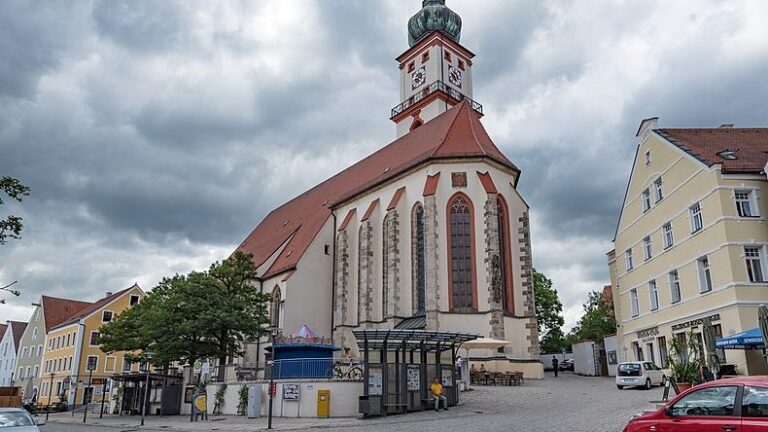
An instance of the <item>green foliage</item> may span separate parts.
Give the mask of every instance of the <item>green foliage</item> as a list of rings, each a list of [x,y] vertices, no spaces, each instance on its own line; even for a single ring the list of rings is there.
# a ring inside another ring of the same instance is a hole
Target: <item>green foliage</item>
[[[685,340],[675,337],[672,340],[669,349],[669,367],[673,379],[678,383],[694,383],[699,377],[701,367],[705,362],[701,355],[702,347],[696,338],[692,328],[686,336]]]
[[[5,245],[8,239],[20,239],[23,226],[22,218],[14,215],[9,215],[4,219],[0,219],[0,245]],[[22,184],[19,180],[6,176],[0,178],[0,191],[4,193],[12,199],[21,202],[23,197],[29,194],[30,188]],[[0,195],[0,205],[5,204]]]
[[[238,394],[239,398],[238,409],[238,413],[245,415],[247,410],[248,400],[248,393],[249,393],[247,385],[242,385],[239,390]]]
[[[588,302],[583,305],[584,314],[580,319],[572,331],[572,335],[579,340],[590,340],[600,342],[604,337],[616,333],[616,323],[613,305],[611,301],[606,300],[601,292],[594,291],[588,294]]]
[[[188,366],[201,358],[219,358],[222,365],[229,356],[241,355],[244,342],[258,337],[263,333],[264,324],[268,322],[267,309],[268,295],[259,293],[252,285],[257,276],[251,255],[238,252],[221,263],[214,263],[207,272],[194,272],[163,279],[143,300],[102,327],[100,341],[104,351],[152,352],[151,362],[159,367],[177,361]]]
[[[223,408],[225,404],[225,394],[227,387],[227,383],[222,383],[218,388],[214,396],[214,407],[213,414],[221,414]]]
[[[559,352],[566,346],[562,330],[564,323],[564,319],[562,315],[563,307],[558,295],[557,290],[553,288],[553,282],[544,275],[534,270],[533,279],[535,302],[535,309],[539,334],[543,336],[540,341],[540,348],[542,352]]]

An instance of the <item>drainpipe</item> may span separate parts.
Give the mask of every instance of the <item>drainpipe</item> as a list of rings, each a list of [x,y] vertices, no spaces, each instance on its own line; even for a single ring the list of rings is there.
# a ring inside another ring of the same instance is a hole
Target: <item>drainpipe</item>
[[[335,309],[336,299],[335,295],[336,291],[336,281],[337,261],[336,257],[337,251],[337,218],[335,213],[332,209],[333,224],[332,241],[333,249],[332,262],[333,260],[332,269],[332,283],[331,306],[331,337],[333,337],[333,332],[335,328]]]

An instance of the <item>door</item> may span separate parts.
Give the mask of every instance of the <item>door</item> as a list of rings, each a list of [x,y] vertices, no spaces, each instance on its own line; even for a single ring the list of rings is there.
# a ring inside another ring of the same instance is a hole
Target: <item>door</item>
[[[659,423],[659,430],[663,432],[704,432],[741,431],[741,419],[738,415],[736,403],[739,390],[739,386],[718,386],[714,387],[708,387],[693,391],[674,403]]]
[[[745,386],[742,407],[742,426],[744,432],[760,432],[768,430],[768,387],[749,386]]]

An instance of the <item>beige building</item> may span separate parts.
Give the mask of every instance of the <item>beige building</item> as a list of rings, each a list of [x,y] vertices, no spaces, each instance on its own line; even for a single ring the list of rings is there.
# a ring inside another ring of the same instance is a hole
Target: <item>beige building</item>
[[[757,324],[757,308],[768,301],[768,285],[766,256],[768,241],[768,200],[763,190],[768,188],[764,168],[768,159],[768,129],[742,129],[727,125],[714,129],[657,129],[657,118],[643,121],[638,132],[639,143],[615,236],[614,249],[608,255],[618,327],[618,360],[651,360],[664,367],[671,338],[682,338],[691,329],[701,338],[701,318],[710,317],[718,335],[726,336],[755,328]],[[768,368],[759,351],[717,350],[723,363],[736,365],[738,372],[746,374],[767,374]]]

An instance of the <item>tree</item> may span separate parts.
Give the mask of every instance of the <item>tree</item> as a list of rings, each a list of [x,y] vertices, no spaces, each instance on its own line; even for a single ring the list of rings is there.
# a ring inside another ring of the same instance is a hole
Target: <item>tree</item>
[[[553,282],[544,275],[534,270],[533,277],[535,304],[535,308],[539,333],[542,337],[540,343],[541,350],[544,352],[559,352],[565,347],[562,327],[564,324],[564,319],[562,315],[563,307],[558,294],[557,290],[553,288]]]
[[[259,293],[252,284],[257,278],[256,270],[251,255],[237,252],[232,257],[220,263],[214,263],[207,272],[193,272],[186,276],[180,275],[164,279],[138,304],[102,327],[100,341],[103,351],[151,352],[153,365],[166,365],[175,361],[190,366],[199,358],[219,358],[219,366],[225,366],[228,357],[242,355],[244,342],[255,339],[262,335],[268,319],[267,313],[268,295]],[[219,367],[220,378],[224,377],[225,369]]]
[[[584,314],[571,332],[579,339],[585,339],[597,342],[601,341],[605,336],[616,333],[616,324],[614,312],[613,303],[605,298],[600,291],[594,291],[588,294],[588,302],[583,305]]]
[[[4,219],[0,219],[0,245],[5,245],[8,239],[20,239],[23,226],[22,218],[14,215],[9,215]],[[0,190],[9,197],[21,203],[23,197],[29,194],[30,188],[22,184],[19,180],[7,176],[0,178]],[[5,204],[0,196],[0,205]]]

